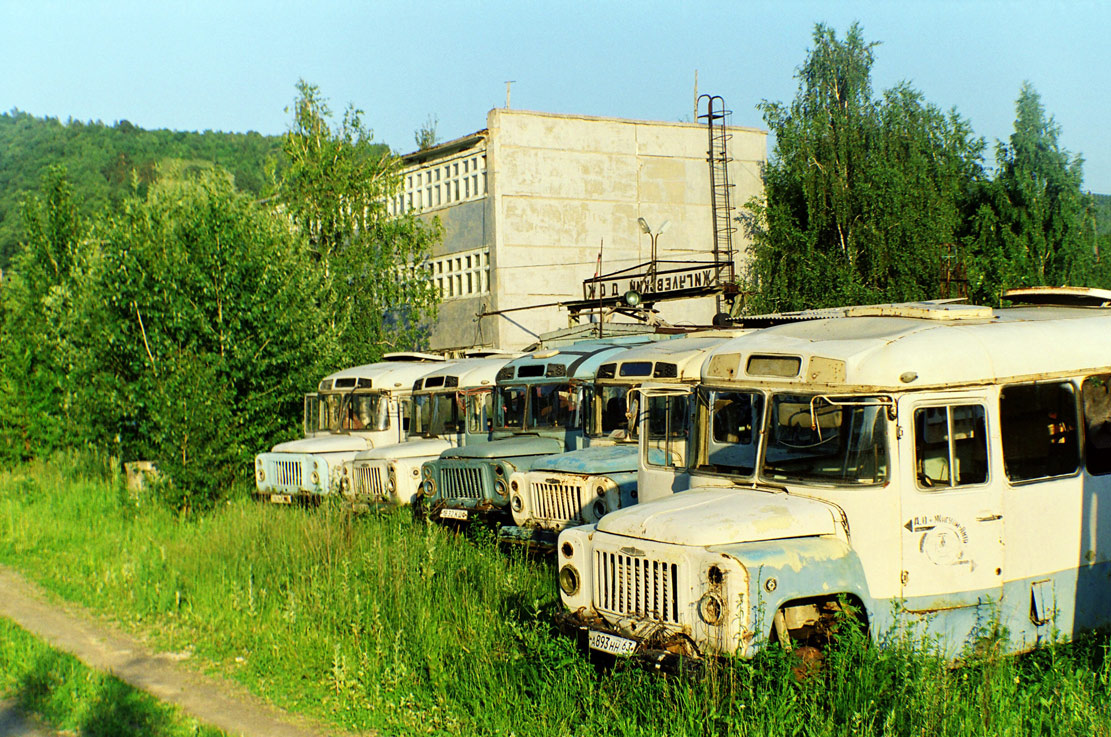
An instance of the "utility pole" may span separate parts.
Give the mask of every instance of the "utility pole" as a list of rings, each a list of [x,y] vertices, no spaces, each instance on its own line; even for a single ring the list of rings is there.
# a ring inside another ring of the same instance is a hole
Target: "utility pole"
[[[694,83],[693,106],[693,111],[692,122],[698,123],[698,102],[699,98],[698,89],[698,70],[694,69]]]

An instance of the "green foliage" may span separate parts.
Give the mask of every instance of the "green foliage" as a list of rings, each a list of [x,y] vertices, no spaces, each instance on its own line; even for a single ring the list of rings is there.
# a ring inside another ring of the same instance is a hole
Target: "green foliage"
[[[325,718],[338,727],[395,734],[646,735],[1026,735],[1111,735],[1111,662],[1107,635],[1095,635],[1070,645],[1053,645],[1025,657],[999,657],[989,648],[957,667],[895,634],[876,647],[850,629],[827,654],[825,665],[811,678],[795,678],[793,658],[771,648],[752,660],[721,660],[680,676],[665,676],[628,662],[599,670],[550,624],[560,605],[553,567],[547,561],[501,555],[490,543],[411,521],[406,513],[353,517],[335,506],[308,511],[235,501],[200,517],[182,518],[144,500],[124,503],[112,483],[60,473],[54,465],[35,465],[0,475],[0,560],[19,568],[51,590],[112,616],[167,651],[188,652],[281,707]]]
[[[84,377],[92,391],[87,394],[88,416],[96,418],[99,445],[119,442],[122,457],[156,459],[173,480],[178,500],[209,499],[248,469],[251,456],[277,436],[290,433],[300,415],[300,393],[321,374],[321,316],[312,297],[321,282],[296,237],[283,222],[234,189],[228,177],[202,171],[196,178],[164,178],[154,184],[145,200],[130,201],[104,229],[95,328],[84,338],[98,373]]]
[[[318,296],[338,354],[337,363],[349,365],[376,361],[387,348],[418,347],[426,343],[430,320],[435,317],[438,297],[428,273],[427,258],[441,233],[437,222],[427,225],[410,214],[387,218],[386,202],[400,187],[399,163],[384,147],[373,144],[373,134],[363,123],[361,111],[349,107],[338,126],[333,127],[331,112],[316,86],[300,81],[293,129],[283,138],[283,151],[289,163],[279,189],[280,199],[306,239],[322,271],[323,284]]]
[[[956,111],[945,114],[923,100],[922,95],[905,83],[873,99],[870,75],[875,44],[864,41],[860,27],[854,24],[842,41],[825,25],[815,27],[814,48],[798,72],[799,90],[791,105],[766,102],[761,105],[767,124],[776,136],[775,154],[765,169],[765,198],[747,205],[749,229],[754,238],[749,284],[758,294],[750,310],[777,310],[934,297],[938,291],[945,245],[958,241],[965,227],[962,212],[980,173],[979,159],[983,145]]]
[[[1047,116],[1038,94],[1027,82],[1022,88],[1016,104],[1015,129],[1008,144],[998,143],[996,154],[998,174],[985,191],[974,221],[970,275],[973,294],[984,301],[995,302],[1004,288],[1050,284],[1081,286],[1111,286],[1111,272],[1098,262],[1097,238],[1092,200],[1081,192],[1082,158],[1072,156],[1058,144],[1059,127]]]
[[[156,460],[164,477],[159,493],[176,509],[206,507],[250,471],[252,455],[297,432],[303,395],[322,374],[339,366],[374,361],[388,349],[420,345],[438,299],[427,271],[427,256],[440,231],[409,216],[388,218],[383,202],[399,185],[398,166],[385,147],[375,144],[358,111],[349,110],[335,131],[317,88],[301,83],[293,130],[283,140],[284,165],[272,168],[274,196],[261,201],[235,187],[233,175],[207,159],[165,157],[134,166],[143,132],[123,122],[112,133],[137,142],[103,172],[121,196],[84,213],[95,188],[74,183],[61,166],[48,170],[39,192],[25,200],[23,241],[0,290],[0,458],[12,462],[89,444],[121,460]],[[12,116],[26,132],[46,131],[28,116]],[[185,139],[162,153],[187,149]]]
[[[1111,266],[1100,260],[1092,200],[1081,192],[1082,160],[1059,148],[1057,128],[1028,84],[1020,92],[1015,129],[1009,144],[997,145],[997,175],[989,180],[982,167],[984,144],[954,110],[944,114],[904,82],[874,99],[869,78],[876,44],[866,42],[856,23],[841,40],[825,25],[815,27],[813,48],[797,74],[799,90],[792,104],[762,103],[766,123],[777,138],[774,155],[764,171],[765,195],[747,205],[746,221],[753,239],[748,288],[755,295],[745,309],[755,312],[957,296],[966,280],[968,297],[981,303],[998,304],[1004,288],[1033,285],[1111,286]]]
[[[51,167],[43,177],[40,194],[25,201],[26,241],[16,260],[14,273],[8,272],[0,298],[2,319],[0,334],[4,349],[0,358],[0,457],[10,461],[61,447],[81,438],[83,428],[75,411],[78,390],[70,378],[81,364],[81,351],[75,337],[83,328],[82,315],[96,251],[88,241],[86,224],[78,212],[75,195],[62,167]]]
[[[418,150],[422,151],[433,148],[439,142],[437,133],[438,119],[434,116],[430,115],[418,130],[414,134],[415,143]]]
[[[19,203],[25,192],[34,190],[50,166],[62,165],[67,169],[71,185],[76,193],[79,212],[83,217],[93,217],[108,207],[117,206],[137,188],[141,196],[157,178],[159,165],[166,159],[177,159],[195,166],[218,166],[232,173],[238,189],[255,194],[263,193],[269,185],[265,163],[276,160],[280,150],[280,138],[256,133],[189,132],[165,130],[145,131],[124,120],[112,126],[100,122],[60,121],[55,118],[37,118],[16,109],[0,118],[0,194],[0,267],[7,268],[20,240]]]

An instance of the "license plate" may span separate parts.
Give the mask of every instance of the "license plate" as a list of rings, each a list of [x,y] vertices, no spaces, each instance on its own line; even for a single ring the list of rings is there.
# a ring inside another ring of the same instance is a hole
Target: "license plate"
[[[292,500],[291,495],[285,494],[270,494],[270,502],[277,504],[291,504]]]
[[[588,633],[588,645],[590,649],[620,656],[632,655],[638,645],[637,641],[613,635],[608,633],[591,630]]]
[[[468,520],[468,509],[451,509],[449,508],[440,510],[440,519]]]

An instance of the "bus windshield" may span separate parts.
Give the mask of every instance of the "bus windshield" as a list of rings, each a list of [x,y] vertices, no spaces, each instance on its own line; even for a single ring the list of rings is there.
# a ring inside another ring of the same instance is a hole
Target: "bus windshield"
[[[871,485],[885,483],[888,474],[887,411],[892,404],[891,397],[871,396],[854,396],[830,397],[814,395],[780,394],[771,398],[762,471],[764,477],[770,480],[836,484]]]
[[[412,397],[413,406],[411,419],[408,433],[410,437],[430,437],[464,432],[464,424],[463,397],[455,392],[441,392],[432,394],[417,394]]]
[[[318,395],[317,430],[336,433],[354,431],[379,431],[389,429],[388,398],[378,393],[328,393]]]
[[[577,420],[577,393],[567,384],[543,384],[502,386],[497,388],[496,417],[495,430],[517,430],[537,428],[571,428]]]
[[[586,412],[588,427],[588,434],[593,437],[605,437],[615,433],[620,437],[635,438],[636,416],[630,413],[628,397],[631,385],[611,385],[597,385],[593,391],[586,394],[589,400]]]
[[[748,391],[718,390],[700,389],[698,396],[700,414],[706,419],[700,426],[704,428],[705,437],[700,444],[700,451],[696,465],[698,470],[750,477],[756,472],[758,443],[765,399],[761,393]]]

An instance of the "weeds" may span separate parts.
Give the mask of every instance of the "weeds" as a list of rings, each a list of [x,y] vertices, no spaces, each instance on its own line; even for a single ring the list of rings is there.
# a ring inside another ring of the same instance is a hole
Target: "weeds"
[[[710,660],[694,675],[662,676],[628,661],[601,672],[552,628],[552,616],[561,606],[550,562],[498,551],[496,537],[417,523],[405,512],[353,516],[337,506],[290,510],[233,498],[208,514],[180,517],[157,505],[126,504],[110,474],[68,475],[46,464],[0,475],[0,557],[54,590],[151,636],[164,649],[194,653],[191,659],[233,678],[281,707],[318,716],[346,728],[412,734],[620,735],[845,735],[1108,734],[1111,678],[1106,636],[1094,636],[1018,658],[999,657],[990,647],[958,669],[894,633],[878,648],[850,626],[831,648],[816,678],[795,679],[790,655],[769,647],[750,660]]]

